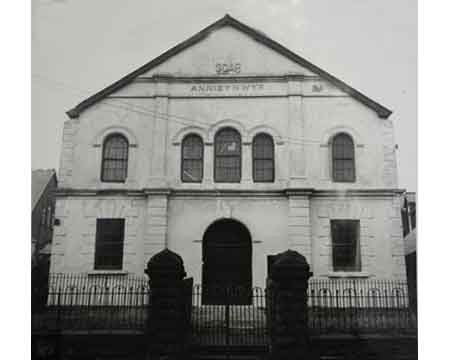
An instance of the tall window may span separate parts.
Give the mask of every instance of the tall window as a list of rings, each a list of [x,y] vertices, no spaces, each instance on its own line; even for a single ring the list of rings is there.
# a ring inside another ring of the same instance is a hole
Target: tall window
[[[124,231],[125,223],[125,219],[97,219],[96,228],[95,262],[94,267],[97,270],[122,270],[123,253]]]
[[[203,143],[201,138],[197,135],[188,135],[183,139],[182,146],[182,173],[181,178],[183,182],[201,182],[203,177]]]
[[[353,141],[351,137],[346,134],[342,133],[335,136],[332,143],[332,163],[333,181],[338,182],[355,182],[355,170],[354,147]]]
[[[104,141],[103,146],[102,169],[101,176],[101,180],[105,182],[125,182],[127,176],[128,158],[128,141],[123,135],[115,134],[110,136]]]
[[[336,271],[361,271],[360,248],[359,239],[360,225],[359,220],[331,220],[332,246],[333,270]]]
[[[216,134],[214,146],[215,146],[215,169],[214,176],[216,182],[240,182],[241,178],[241,138],[239,133],[235,130],[231,128],[226,128],[221,130]]]
[[[260,134],[255,136],[253,140],[253,178],[254,182],[274,182],[274,144],[271,136],[266,134]]]

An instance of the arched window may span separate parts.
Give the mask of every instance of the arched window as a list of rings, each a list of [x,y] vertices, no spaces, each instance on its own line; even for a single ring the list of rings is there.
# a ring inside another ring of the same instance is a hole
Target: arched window
[[[117,134],[113,134],[106,138],[103,145],[101,180],[104,182],[125,182],[127,176],[128,158],[128,141],[123,135]]]
[[[348,135],[344,133],[340,133],[333,138],[332,145],[332,167],[333,181],[338,182],[355,182],[355,167],[354,148],[354,144],[352,138]]]
[[[203,177],[203,142],[200,136],[193,134],[185,136],[182,142],[182,157],[181,174],[181,178],[183,182],[201,182]]]
[[[274,143],[272,138],[270,135],[262,133],[255,136],[253,140],[252,148],[253,156],[253,178],[254,182],[274,182]]]
[[[241,138],[239,133],[235,130],[231,128],[225,128],[217,132],[214,143],[215,149],[215,166],[214,177],[216,182],[240,182],[241,178]]]

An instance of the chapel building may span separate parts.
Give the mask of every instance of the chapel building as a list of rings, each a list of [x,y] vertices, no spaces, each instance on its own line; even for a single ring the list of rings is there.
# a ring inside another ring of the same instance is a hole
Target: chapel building
[[[267,274],[267,257],[291,249],[305,255],[315,278],[406,279],[401,217],[401,192],[398,187],[394,133],[390,110],[256,30],[227,15],[71,109],[64,126],[55,217],[59,225],[54,228],[51,265],[51,273],[110,274],[114,276],[143,275],[147,260],[166,247],[181,255],[188,275],[204,286],[265,286]]]

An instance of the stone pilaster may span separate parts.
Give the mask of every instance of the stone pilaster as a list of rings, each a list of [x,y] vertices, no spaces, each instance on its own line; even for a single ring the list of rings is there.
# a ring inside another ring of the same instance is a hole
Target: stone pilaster
[[[391,120],[387,119],[382,119],[383,143],[383,149],[384,167],[383,174],[384,186],[388,188],[397,188],[397,168],[395,148],[395,144],[393,124]]]
[[[63,272],[64,266],[64,261],[65,249],[67,240],[68,230],[69,204],[65,199],[61,198],[56,198],[55,205],[55,219],[58,219],[60,225],[54,225],[53,232],[52,249],[50,265],[50,273]]]
[[[69,120],[64,123],[63,134],[62,147],[60,161],[60,166],[58,174],[58,186],[63,188],[66,187],[70,187],[72,178],[73,164],[74,159],[75,137],[78,130],[80,121],[79,118]]]
[[[159,194],[148,194],[147,202],[146,224],[144,242],[144,257],[149,258],[160,251],[167,247],[168,212],[168,194],[161,193]]]
[[[289,249],[297,251],[306,257],[307,261],[311,263],[312,255],[311,224],[310,213],[310,200],[308,195],[289,195],[289,208],[288,231],[288,245]]]
[[[304,120],[302,112],[301,81],[290,79],[288,82],[288,139],[287,143],[289,144],[289,175],[290,187],[303,187],[306,180],[306,166],[305,145],[303,141],[304,135]]]
[[[149,187],[167,187],[166,178],[168,173],[167,154],[169,144],[168,139],[169,106],[167,82],[155,83],[155,94],[153,123],[152,134],[151,132],[152,144],[149,156],[150,164]]]
[[[389,234],[389,241],[391,245],[392,259],[392,274],[395,279],[406,280],[406,271],[405,256],[404,241],[402,229],[401,214],[401,196],[395,196],[392,201],[392,206],[389,218],[389,224],[387,228],[390,229]]]
[[[252,182],[252,153],[251,155],[252,149],[251,142],[243,142],[242,145],[242,157],[241,168],[242,170],[241,183],[246,184],[251,184]]]
[[[212,142],[205,142],[204,145],[204,177],[203,181],[204,183],[209,185],[213,184],[214,170],[214,147]]]

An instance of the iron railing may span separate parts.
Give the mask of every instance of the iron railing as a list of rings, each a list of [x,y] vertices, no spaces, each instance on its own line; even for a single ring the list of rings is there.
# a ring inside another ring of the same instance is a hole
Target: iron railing
[[[62,330],[123,330],[144,331],[145,323],[147,313],[146,309],[149,303],[149,290],[146,278],[127,275],[112,276],[108,275],[70,274],[52,274],[49,280],[48,287],[43,289],[42,294],[35,294],[33,303],[32,326],[33,330],[57,331]]]
[[[140,332],[144,331],[147,317],[147,308],[150,299],[147,278],[128,275],[52,274],[47,287],[39,294],[34,295],[32,319],[32,327],[34,331],[81,330],[85,331],[104,330],[124,330]],[[415,331],[417,327],[417,318],[415,312],[409,307],[407,285],[405,281],[364,279],[358,280],[330,279],[311,279],[308,288],[308,319],[310,332],[316,334],[393,331]],[[222,301],[213,303],[217,296],[204,296],[205,292],[199,284],[193,287],[191,320],[193,340],[200,344],[258,345],[267,343],[267,316],[268,307],[266,291],[261,288],[228,290],[220,294]]]
[[[309,329],[316,333],[326,333],[337,332],[341,333],[354,332],[407,331],[415,331],[417,327],[417,318],[415,313],[409,305],[407,281],[394,280],[351,279],[313,279],[309,281],[308,292],[308,311]]]

